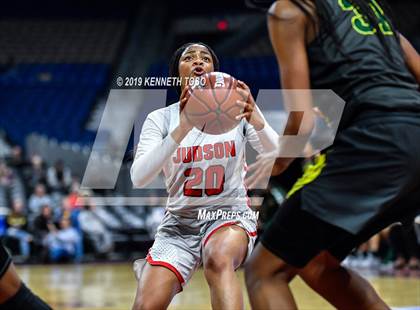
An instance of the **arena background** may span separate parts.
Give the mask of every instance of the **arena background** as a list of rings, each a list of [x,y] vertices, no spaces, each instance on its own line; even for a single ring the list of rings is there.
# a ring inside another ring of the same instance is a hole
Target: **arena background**
[[[0,23],[0,234],[13,256],[23,279],[56,309],[128,309],[133,299],[136,285],[130,265],[135,258],[143,257],[152,243],[155,230],[164,212],[155,198],[166,194],[160,190],[133,190],[129,176],[130,160],[134,146],[134,130],[126,150],[126,154],[114,189],[81,189],[80,186],[95,139],[105,151],[112,152],[115,142],[111,134],[97,132],[110,90],[119,88],[116,77],[167,76],[169,59],[175,49],[188,41],[202,41],[213,47],[221,61],[221,70],[248,83],[255,96],[259,89],[280,88],[277,65],[268,39],[264,15],[246,8],[241,1],[128,1],[17,1],[3,1]],[[420,307],[419,267],[410,269],[407,261],[419,254],[419,245],[412,222],[386,232],[349,258],[346,264],[368,275],[383,297],[394,307]],[[59,223],[64,217],[81,237],[74,255],[56,261],[48,255],[48,244],[44,241],[49,231],[48,222]],[[264,203],[260,208],[262,229],[286,191],[300,174],[303,161],[297,161],[285,174],[271,180],[269,189],[250,194],[265,196]],[[420,52],[420,1],[401,0],[390,4],[399,29]],[[184,293],[176,297],[172,307],[178,309],[210,309],[208,292],[203,275],[198,273]],[[305,309],[322,309],[330,307],[297,281],[294,285],[298,292],[298,304]],[[112,204],[96,203],[76,204],[79,196],[112,197]],[[127,204],[119,197],[139,197],[143,197],[144,205]],[[11,215],[26,219],[17,230],[11,230]],[[168,87],[167,103],[177,100],[176,93]],[[405,254],[407,265],[400,259]]]

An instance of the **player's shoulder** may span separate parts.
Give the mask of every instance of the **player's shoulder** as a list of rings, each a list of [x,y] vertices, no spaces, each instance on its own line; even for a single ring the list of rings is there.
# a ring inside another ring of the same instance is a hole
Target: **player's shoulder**
[[[274,16],[281,20],[293,20],[306,19],[306,15],[304,11],[294,3],[290,0],[279,0],[274,2],[271,6],[268,11],[270,16]],[[303,6],[310,12],[314,9],[307,4],[300,4]]]

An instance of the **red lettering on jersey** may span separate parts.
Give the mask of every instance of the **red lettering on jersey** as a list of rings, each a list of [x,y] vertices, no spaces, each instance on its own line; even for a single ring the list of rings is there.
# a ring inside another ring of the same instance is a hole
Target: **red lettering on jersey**
[[[224,147],[222,143],[218,143],[214,144],[214,154],[215,158],[220,159],[224,157]]]
[[[182,163],[198,162],[203,160],[211,160],[215,158],[219,159],[232,157],[236,156],[235,140],[230,141],[220,142],[213,144],[206,144],[202,146],[183,147],[179,147],[176,152],[175,156],[172,157],[173,162],[176,164]]]
[[[230,157],[232,157],[236,156],[235,142],[233,140],[229,142],[224,142],[225,152],[225,157],[228,158],[230,154]]]
[[[182,153],[183,163],[190,163],[192,160],[192,151],[191,147],[183,147],[182,149]]]
[[[213,159],[213,145],[209,144],[205,144],[203,147],[204,157],[205,160],[209,160]]]
[[[193,161],[195,162],[202,161],[203,157],[202,151],[202,147],[200,146],[193,146]]]
[[[176,154],[176,156],[171,158],[173,159],[173,162],[177,164],[181,162],[181,148],[178,148]]]

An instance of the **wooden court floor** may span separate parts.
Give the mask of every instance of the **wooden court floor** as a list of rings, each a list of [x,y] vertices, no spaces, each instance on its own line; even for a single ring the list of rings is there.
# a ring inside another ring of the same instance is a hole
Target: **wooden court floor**
[[[118,310],[131,309],[136,287],[136,283],[131,268],[131,264],[99,264],[75,265],[18,266],[18,271],[23,280],[31,287],[33,291],[42,297],[55,309],[73,309],[86,310],[91,309]],[[420,277],[374,277],[369,279],[379,293],[390,306],[398,308],[408,307],[420,309]],[[201,269],[194,276],[182,293],[177,295],[171,304],[170,309],[177,310],[184,309],[198,310],[211,309],[208,289]],[[292,287],[299,309],[333,309],[328,304],[309,289],[299,278],[292,282]],[[239,270],[239,275],[243,284],[243,273]],[[247,309],[249,309],[248,301],[246,301]]]

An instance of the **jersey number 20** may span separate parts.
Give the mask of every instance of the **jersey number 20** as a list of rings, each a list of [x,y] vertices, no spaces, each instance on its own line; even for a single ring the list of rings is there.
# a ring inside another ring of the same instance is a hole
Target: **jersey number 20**
[[[205,185],[205,195],[210,196],[217,195],[223,192],[224,188],[225,176],[225,168],[221,165],[214,165],[208,167],[204,172],[202,168],[197,167],[187,168],[184,172],[184,176],[187,177],[192,177],[192,178],[184,182],[183,192],[185,196],[199,197],[203,197],[203,189],[199,188],[192,188],[202,183],[204,177]]]

